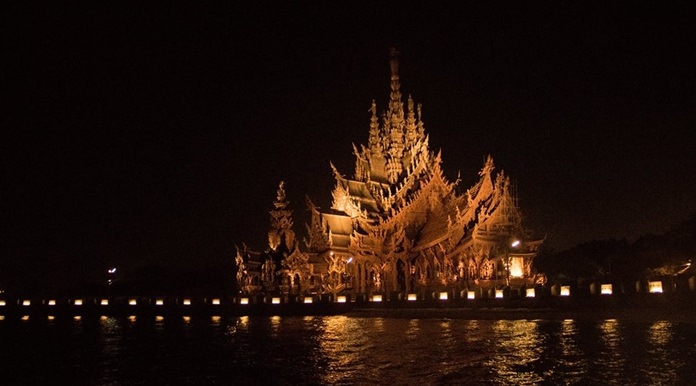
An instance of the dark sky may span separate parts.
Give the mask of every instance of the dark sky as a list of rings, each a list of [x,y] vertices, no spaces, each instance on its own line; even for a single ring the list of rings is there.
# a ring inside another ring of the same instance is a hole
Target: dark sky
[[[513,178],[528,226],[547,236],[549,245],[559,250],[583,241],[615,237],[633,239],[645,233],[662,233],[696,210],[694,136],[696,113],[693,19],[679,3],[638,6],[633,2],[596,6],[581,3],[544,5],[525,2],[447,6],[437,1],[413,7],[378,1],[351,3],[253,1],[211,6],[106,2],[82,6],[46,5],[6,9],[3,13],[3,92],[11,101],[2,115],[1,270],[0,279],[29,273],[70,276],[83,271],[100,271],[113,264],[125,267],[163,265],[180,268],[217,266],[233,257],[235,244],[264,248],[269,213],[278,182],[285,179],[296,218],[296,231],[304,236],[305,195],[324,208],[330,204],[333,182],[329,161],[349,176],[353,170],[352,143],[367,143],[370,100],[384,110],[389,91],[388,49],[393,46],[401,51],[402,92],[423,104],[423,118],[433,148],[442,150],[444,171],[453,180],[461,171],[462,191],[474,183],[487,153]]]

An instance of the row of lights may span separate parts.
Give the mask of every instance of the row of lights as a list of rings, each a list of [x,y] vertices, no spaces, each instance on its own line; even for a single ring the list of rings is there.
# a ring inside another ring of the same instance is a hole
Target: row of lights
[[[83,305],[83,299],[74,299],[72,305],[79,306]],[[128,304],[134,306],[138,304],[137,299],[133,298],[128,299]],[[220,305],[221,301],[218,297],[211,300],[211,305]],[[155,300],[155,305],[160,306],[164,305],[164,299],[159,298]],[[105,306],[109,306],[109,299],[100,299],[100,305]],[[31,306],[31,300],[26,299],[21,302],[21,306]],[[182,302],[183,305],[191,305],[193,301],[189,298],[185,298]],[[56,300],[52,299],[47,301],[47,306],[54,306],[57,304]],[[0,306],[6,306],[7,304],[5,300],[0,300]]]
[[[662,281],[650,281],[648,284],[648,293],[663,293]],[[613,294],[613,288],[612,284],[602,284],[600,288],[600,294],[605,295],[609,295]],[[559,296],[570,296],[570,286],[561,286]],[[527,298],[535,298],[535,288],[527,288],[525,294]],[[371,302],[382,302],[383,298],[381,294],[376,294],[371,297]],[[407,301],[417,301],[417,294],[411,293],[407,295]],[[495,289],[495,298],[504,298],[502,289]],[[439,292],[439,300],[448,300],[448,292]],[[347,303],[346,296],[337,296],[336,303]],[[238,303],[244,305],[249,304],[249,298],[243,296]],[[279,297],[273,297],[270,304],[281,304],[281,298]],[[467,291],[467,299],[475,299],[475,291]],[[76,307],[83,305],[83,299],[75,299],[73,303]],[[211,300],[211,305],[221,305],[220,298],[215,298]],[[313,303],[313,297],[304,297],[303,303],[308,304]],[[128,302],[129,305],[134,306],[138,304],[136,298],[131,298]],[[164,299],[158,298],[155,303],[158,307],[164,305]],[[103,307],[109,305],[109,299],[101,299],[100,303]],[[185,298],[182,303],[187,306],[192,304],[191,298]],[[22,300],[22,306],[31,306],[31,300]],[[56,306],[56,300],[50,300],[46,303],[50,306]],[[6,301],[0,299],[0,306],[6,306]]]
[[[336,303],[347,303],[347,296],[341,295],[336,297]],[[239,305],[247,305],[251,302],[248,297],[243,297],[239,299]],[[303,304],[312,304],[314,301],[314,297],[307,296],[303,298]],[[281,297],[271,297],[271,304],[278,305],[276,304],[281,304]]]
[[[218,315],[215,315],[210,317],[213,323],[218,323],[221,321],[222,317]],[[156,322],[164,322],[164,316],[158,316],[154,317]],[[191,321],[191,316],[182,316],[182,320],[187,323]],[[131,322],[135,322],[138,318],[134,315],[132,315],[127,318]],[[47,315],[46,317],[48,321],[52,321],[56,319],[54,315]],[[78,321],[82,321],[82,316],[78,315],[73,316],[73,320]],[[21,318],[22,321],[27,321],[30,319],[30,315],[23,315]],[[103,321],[107,320],[109,317],[104,315],[99,318]],[[0,321],[5,320],[5,316],[0,314]]]
[[[650,281],[648,284],[648,293],[663,293],[662,283],[661,281]],[[600,288],[600,295],[613,295],[613,288],[612,284],[602,284]],[[570,286],[560,286],[559,296],[570,296]],[[536,294],[534,288],[527,288],[524,295],[528,298],[534,298]],[[504,293],[502,289],[495,289],[495,298],[500,299],[504,298]],[[438,299],[445,302],[449,297],[448,292],[440,292]],[[371,297],[371,302],[382,302],[383,296],[378,294]],[[476,298],[476,291],[467,291],[467,299],[472,300]],[[407,301],[416,301],[418,295],[411,293],[407,297]]]

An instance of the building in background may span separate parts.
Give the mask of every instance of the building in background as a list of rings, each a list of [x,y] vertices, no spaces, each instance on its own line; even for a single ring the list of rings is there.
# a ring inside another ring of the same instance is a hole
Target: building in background
[[[511,191],[510,178],[502,171],[496,172],[492,157],[488,157],[479,173],[479,182],[459,194],[458,181],[447,181],[441,168],[441,155],[431,150],[421,114],[421,107],[409,96],[404,103],[400,88],[398,53],[392,49],[390,61],[391,72],[390,95],[387,110],[378,115],[377,103],[372,102],[367,144],[354,148],[355,164],[352,177],[347,177],[332,165],[335,181],[332,206],[323,210],[307,199],[312,221],[307,225],[308,237],[302,246],[295,240],[292,217],[281,181],[271,215],[268,250],[260,254],[244,248],[237,253],[237,280],[240,290],[248,294],[270,292],[282,294],[343,293],[355,296],[420,294],[424,299],[442,291],[454,294],[475,290],[483,294],[496,289],[519,289],[536,285],[540,278],[533,270],[533,260],[543,241],[524,228],[516,198]]]

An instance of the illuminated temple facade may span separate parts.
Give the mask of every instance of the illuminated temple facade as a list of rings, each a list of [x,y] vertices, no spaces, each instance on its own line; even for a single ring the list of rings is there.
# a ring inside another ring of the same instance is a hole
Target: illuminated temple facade
[[[349,178],[331,165],[335,179],[331,208],[321,209],[307,199],[312,221],[306,225],[308,236],[303,243],[297,242],[293,228],[292,214],[285,196],[285,186],[281,181],[271,214],[268,249],[262,253],[241,249],[236,257],[238,287],[242,293],[315,294],[345,294],[357,297],[378,294],[394,295],[414,293],[426,297],[446,290],[455,296],[463,291],[477,290],[481,293],[504,288],[518,289],[535,285],[537,280],[532,263],[542,241],[525,230],[515,196],[511,194],[510,179],[503,171],[496,172],[493,158],[488,156],[478,174],[478,182],[464,191],[458,188],[459,181],[447,181],[441,168],[441,155],[430,148],[428,135],[421,117],[421,106],[408,97],[405,104],[401,91],[396,51],[392,51],[390,63],[391,70],[390,97],[385,111],[379,115],[376,103],[372,101],[367,144],[353,147],[355,166]]]

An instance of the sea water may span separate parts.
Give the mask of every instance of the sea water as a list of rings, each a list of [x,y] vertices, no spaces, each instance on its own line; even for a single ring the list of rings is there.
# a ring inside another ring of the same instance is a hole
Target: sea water
[[[583,319],[547,320],[541,319],[485,320],[432,317],[427,318],[338,316],[276,317],[166,316],[82,317],[64,315],[56,316],[6,317],[0,320],[0,385],[64,384],[69,385],[206,385],[210,384],[361,385],[449,385],[664,385],[693,384],[696,379],[696,323],[680,320]]]

